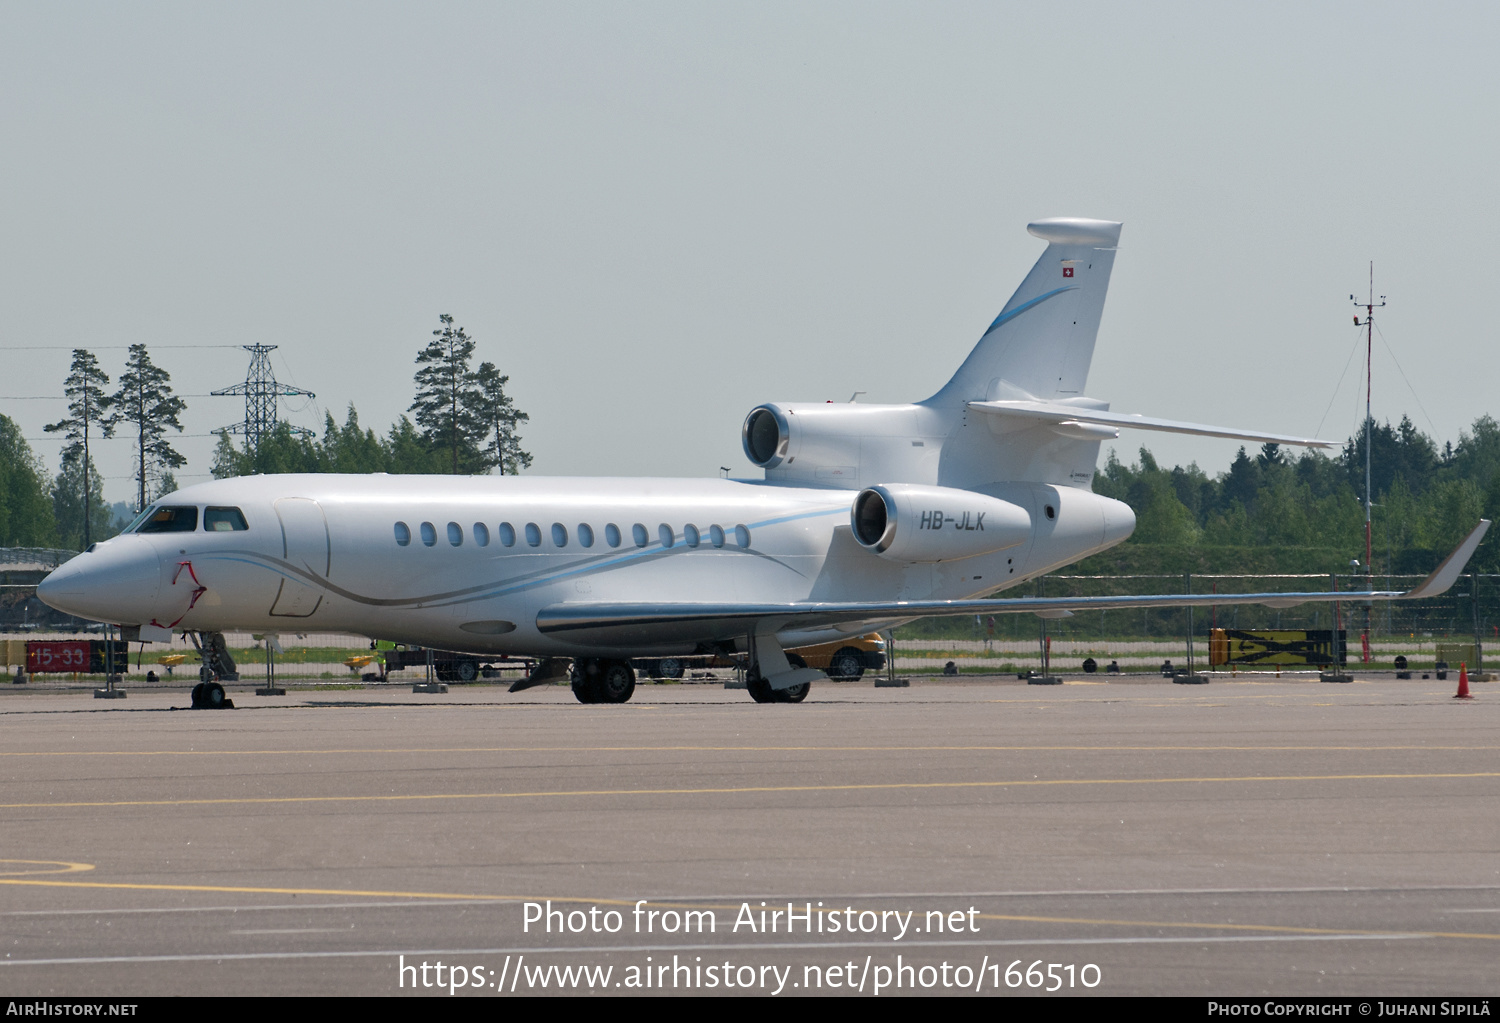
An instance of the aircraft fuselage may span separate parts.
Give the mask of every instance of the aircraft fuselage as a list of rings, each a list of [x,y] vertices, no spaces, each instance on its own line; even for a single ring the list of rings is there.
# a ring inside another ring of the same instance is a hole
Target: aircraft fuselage
[[[1084,490],[1034,483],[998,484],[974,490],[1022,509],[1032,525],[1003,549],[977,556],[911,563],[881,557],[853,539],[850,515],[855,491],[735,480],[502,477],[287,475],[225,479],[184,488],[156,506],[183,510],[170,531],[128,533],[97,545],[53,573],[40,593],[48,603],[81,616],[150,629],[284,633],[335,631],[477,653],[616,657],[692,653],[724,638],[673,631],[616,645],[593,645],[585,636],[544,634],[535,621],[540,609],[572,603],[784,602],[955,599],[993,593],[1117,543],[1129,535],[1135,521],[1127,506]],[[911,528],[970,533],[996,527],[956,492],[950,507],[928,507]],[[813,642],[865,631],[900,619],[884,618],[837,628],[782,632],[785,643]]]

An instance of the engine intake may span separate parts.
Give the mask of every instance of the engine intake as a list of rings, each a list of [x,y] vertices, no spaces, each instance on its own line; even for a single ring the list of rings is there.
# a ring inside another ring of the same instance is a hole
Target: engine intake
[[[764,405],[753,409],[747,417],[742,430],[742,443],[747,457],[756,465],[763,468],[776,468],[786,458],[790,441],[790,427],[783,414],[773,406]]]
[[[1025,543],[1032,529],[1030,514],[1018,505],[978,493],[953,488],[908,484],[885,484],[861,490],[851,507],[851,525],[855,539],[864,547],[887,559],[915,563],[948,561],[988,554]]]

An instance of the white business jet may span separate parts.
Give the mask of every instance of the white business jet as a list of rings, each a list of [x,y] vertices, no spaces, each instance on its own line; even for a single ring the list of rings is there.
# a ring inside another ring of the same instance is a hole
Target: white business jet
[[[784,649],[866,633],[926,615],[1019,612],[1059,618],[1081,609],[1426,597],[1450,587],[1488,528],[1483,521],[1431,577],[1411,591],[1025,598],[987,597],[1122,542],[1135,528],[1130,507],[1090,492],[1100,447],[1123,427],[1315,447],[1331,442],[1120,414],[1083,393],[1121,227],[1120,223],[1070,218],[1035,221],[1028,231],[1048,244],[1035,266],[948,383],[929,399],[911,404],[763,404],[749,411],[741,433],[745,453],[765,474],[764,480],[405,476],[275,475],[219,480],[182,489],[147,509],[128,529],[56,569],[37,589],[46,603],[75,615],[121,624],[130,638],[166,642],[174,633],[343,631],[448,650],[573,659],[573,691],[582,702],[625,702],[635,689],[630,659],[713,652],[746,654],[749,695],[759,702],[800,702],[820,671],[792,666]]]

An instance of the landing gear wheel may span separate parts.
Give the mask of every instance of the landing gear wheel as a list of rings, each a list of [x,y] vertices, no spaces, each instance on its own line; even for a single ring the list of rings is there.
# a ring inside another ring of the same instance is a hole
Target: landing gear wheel
[[[204,707],[203,693],[206,683],[201,682],[193,687],[191,698],[191,706],[195,709]]]
[[[600,702],[619,704],[629,700],[635,690],[635,674],[628,662],[615,660],[603,662],[594,684]]]
[[[595,684],[598,668],[598,661],[590,660],[575,660],[570,670],[570,678],[572,691],[575,697],[580,703],[589,704],[600,702]],[[590,668],[594,674],[591,677]]]
[[[785,654],[791,667],[796,668],[805,668],[807,665],[804,658],[797,654],[793,653]]]
[[[657,677],[671,679],[681,679],[685,673],[684,662],[678,658],[664,658],[657,662],[656,673]]]
[[[478,676],[479,668],[477,662],[466,660],[457,663],[454,673],[458,682],[471,683],[475,681]]]
[[[865,667],[862,655],[857,649],[849,647],[839,649],[832,657],[826,673],[832,678],[840,680],[858,680],[864,672]]]
[[[777,695],[766,680],[757,675],[746,675],[746,688],[752,698],[758,703],[769,703],[777,701]]]
[[[225,701],[225,693],[223,688],[218,682],[210,682],[203,685],[202,700],[202,706],[209,709],[220,709],[224,707]]]
[[[776,702],[799,703],[803,701],[810,690],[810,681],[785,689],[775,691]]]

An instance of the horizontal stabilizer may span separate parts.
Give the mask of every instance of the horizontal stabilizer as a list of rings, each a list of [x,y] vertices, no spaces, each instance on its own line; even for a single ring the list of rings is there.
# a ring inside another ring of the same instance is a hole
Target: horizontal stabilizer
[[[1343,591],[1189,594],[1040,598],[1036,597],[874,602],[803,602],[779,604],[691,603],[561,603],[542,609],[538,614],[537,627],[543,634],[570,634],[598,641],[615,640],[647,628],[658,638],[665,627],[676,626],[683,636],[710,636],[726,640],[768,630],[809,629],[869,622],[896,621],[935,615],[1029,613],[1058,618],[1060,612],[1094,610],[1249,604],[1284,607],[1313,602],[1414,599],[1438,596],[1453,584],[1490,526],[1489,520],[1482,520],[1452,554],[1418,586],[1408,591]]]
[[[969,408],[986,414],[1016,416],[1055,424],[1068,423],[1087,423],[1108,426],[1214,437],[1315,448],[1331,448],[1337,446],[1336,442],[1153,418],[1136,415],[1101,411],[1068,405],[1036,401],[1008,401],[975,401],[967,403]]]

